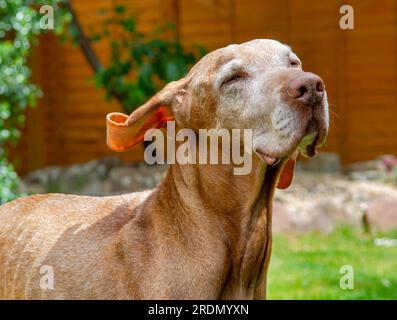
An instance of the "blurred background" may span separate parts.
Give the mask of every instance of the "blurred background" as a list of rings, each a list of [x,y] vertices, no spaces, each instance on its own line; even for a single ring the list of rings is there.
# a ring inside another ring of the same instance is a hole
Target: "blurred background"
[[[269,277],[269,298],[331,299],[397,299],[397,65],[397,0],[316,1],[312,0],[98,0],[94,1],[84,0],[0,0],[0,204],[26,194],[56,192],[102,195],[130,192],[154,187],[164,175],[167,166],[149,166],[143,163],[143,145],[125,153],[116,155],[107,148],[105,142],[105,114],[116,111],[128,113],[141,104],[166,83],[181,78],[202,55],[217,48],[258,38],[272,38],[290,45],[303,62],[304,69],[319,74],[326,84],[330,106],[331,126],[327,143],[316,160],[300,162],[292,188],[276,193],[274,213],[275,241]],[[354,269],[354,288],[343,288],[343,268],[346,264]],[[342,29],[340,23],[349,12],[340,9],[347,4],[352,7],[352,29]]]

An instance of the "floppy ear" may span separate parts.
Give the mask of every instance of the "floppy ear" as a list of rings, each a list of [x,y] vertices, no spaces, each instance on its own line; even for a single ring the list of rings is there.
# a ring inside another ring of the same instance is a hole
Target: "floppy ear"
[[[118,152],[125,151],[142,142],[146,131],[152,128],[161,128],[166,127],[166,122],[174,119],[170,110],[182,103],[182,101],[188,81],[186,77],[178,81],[172,82],[167,85],[147,102],[131,113],[130,117],[121,113],[111,113],[106,116],[107,130],[107,144],[110,149]]]

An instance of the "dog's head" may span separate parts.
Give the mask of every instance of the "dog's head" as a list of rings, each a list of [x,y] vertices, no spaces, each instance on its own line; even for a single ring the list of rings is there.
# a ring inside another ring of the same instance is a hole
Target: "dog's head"
[[[129,117],[115,113],[108,115],[108,144],[113,150],[122,151],[142,140],[142,129],[161,126],[167,118],[163,106],[169,107],[179,126],[197,130],[202,128],[253,129],[253,149],[269,166],[281,159],[290,157],[299,146],[303,154],[313,157],[317,147],[324,143],[328,129],[328,106],[324,84],[317,75],[303,71],[301,62],[289,47],[273,40],[260,39],[237,45],[231,45],[208,54],[196,64],[185,78],[169,84],[144,105],[132,113]],[[137,131],[141,131],[141,135],[137,138]]]

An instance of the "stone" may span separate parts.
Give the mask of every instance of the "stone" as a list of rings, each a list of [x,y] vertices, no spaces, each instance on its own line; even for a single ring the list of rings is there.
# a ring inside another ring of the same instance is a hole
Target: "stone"
[[[309,232],[314,231],[320,232],[326,234],[331,233],[337,226],[344,225],[348,225],[356,227],[361,227],[361,221],[358,215],[350,215],[346,208],[344,204],[340,204],[332,199],[327,199],[314,204],[307,214],[307,219],[303,222],[299,224],[298,228],[301,233]]]
[[[312,159],[308,159],[300,163],[300,168],[305,171],[317,172],[328,173],[337,173],[341,172],[341,164],[339,155],[337,153],[327,152],[322,152]]]
[[[21,180],[19,184],[20,192],[23,194],[42,194],[46,193],[46,187],[39,183],[27,183],[22,180]]]
[[[117,192],[121,193],[138,191],[143,188],[136,182],[136,176],[140,174],[137,172],[136,167],[132,166],[122,166],[120,167],[116,167],[110,170],[108,177],[108,181],[110,182],[111,188],[112,193],[117,193]]]
[[[107,181],[96,179],[89,179],[82,185],[80,187],[76,192],[70,192],[72,193],[91,196],[106,196],[111,194],[111,190],[110,185]]]
[[[335,228],[336,224],[334,219],[329,215],[326,213],[320,211],[314,210],[312,210],[314,211],[309,213],[310,217],[310,219],[305,221],[304,223],[300,223],[298,227],[298,232],[301,233],[306,233],[316,231],[316,232],[320,232],[324,234],[328,234],[332,232]]]
[[[359,181],[379,181],[385,179],[385,175],[383,171],[377,170],[367,170],[365,171],[355,171],[348,173],[348,175],[352,180]]]
[[[360,181],[379,181],[383,182],[390,183],[396,182],[397,164],[397,157],[390,155],[384,155],[374,160],[364,161],[351,164],[346,166],[344,169],[345,172],[351,180]]]
[[[345,166],[345,172],[370,171],[376,171],[382,169],[382,162],[379,160],[368,160],[370,161],[366,161],[356,162],[349,165]]]
[[[374,230],[388,230],[397,226],[397,189],[394,184],[386,184],[379,181],[354,181],[341,174],[297,170],[293,183],[289,189],[276,191],[273,207],[273,228],[274,232],[291,233],[304,233],[312,231],[328,233],[335,229],[339,224],[346,224],[356,227],[362,226],[362,214],[366,211]],[[64,167],[50,167],[33,172],[25,177],[22,184],[22,191],[28,194],[57,192],[101,196],[122,194],[154,188],[158,183],[164,179],[168,165],[148,165],[144,163],[122,164],[121,160],[113,157],[108,157],[81,164]],[[356,167],[365,171],[351,171],[359,174],[371,171],[374,167],[374,163]],[[323,160],[316,170],[320,170],[330,160]],[[325,158],[331,159],[332,155]]]
[[[382,199],[378,199],[373,201],[368,204],[367,215],[367,220],[371,231],[378,231],[385,232],[395,230],[397,230],[397,198],[386,198]]]
[[[290,233],[296,230],[296,224],[294,221],[293,215],[289,209],[282,203],[276,200],[273,204],[272,226],[272,230],[277,233]]]

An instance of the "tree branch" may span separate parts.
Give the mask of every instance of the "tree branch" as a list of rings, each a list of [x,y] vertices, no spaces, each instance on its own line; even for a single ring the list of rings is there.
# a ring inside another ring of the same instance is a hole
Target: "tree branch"
[[[71,13],[72,19],[71,23],[75,28],[77,32],[77,40],[82,51],[87,61],[94,72],[94,73],[98,73],[103,66],[100,61],[98,57],[91,46],[91,42],[84,32],[83,28],[77,16],[72,4],[70,0],[65,0],[65,8]],[[119,92],[113,88],[110,91],[111,94],[123,107],[124,103],[124,96]]]

